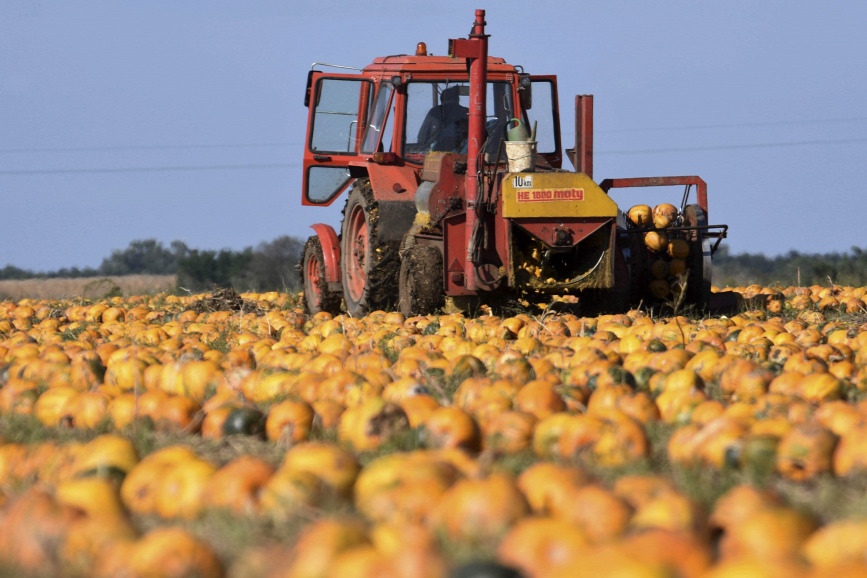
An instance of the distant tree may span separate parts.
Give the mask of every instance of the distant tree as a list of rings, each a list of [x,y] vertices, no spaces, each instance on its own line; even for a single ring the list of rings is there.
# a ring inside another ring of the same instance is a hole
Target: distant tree
[[[282,236],[270,242],[264,242],[257,246],[250,263],[248,271],[252,289],[256,291],[277,291],[284,290],[295,291],[300,289],[300,277],[296,269],[304,245],[302,241],[290,236]]]
[[[179,240],[173,240],[170,244],[171,251],[175,258],[177,260],[187,256],[190,250],[184,242]]]
[[[28,279],[34,277],[34,273],[12,265],[8,265],[1,269],[0,270],[0,279],[7,280],[17,280]]]
[[[244,290],[249,284],[248,267],[253,258],[253,252],[250,247],[241,252],[224,249],[218,252],[210,251],[189,250],[184,257],[177,260],[177,284],[180,288],[195,292],[208,290],[215,285]]]
[[[99,269],[101,275],[156,274],[174,274],[177,269],[177,254],[181,249],[174,244],[179,243],[185,250],[186,246],[182,242],[177,241],[173,243],[174,252],[167,249],[157,239],[133,240],[127,249],[113,251],[110,257],[104,259]]]
[[[96,269],[89,267],[82,269],[75,267],[70,268],[63,268],[51,273],[47,274],[48,277],[55,278],[73,278],[92,277],[99,276],[100,272]]]
[[[713,284],[723,287],[744,286],[750,284],[792,286],[827,285],[831,283],[848,286],[867,286],[867,252],[857,247],[851,247],[851,254],[845,253],[807,254],[794,251],[771,258],[758,254],[747,253],[732,255],[724,244],[714,256]]]

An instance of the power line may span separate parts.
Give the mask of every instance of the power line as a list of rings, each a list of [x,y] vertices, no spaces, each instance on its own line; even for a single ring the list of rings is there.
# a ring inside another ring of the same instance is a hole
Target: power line
[[[237,143],[170,145],[135,145],[68,147],[44,147],[13,149],[0,149],[0,154],[56,152],[89,152],[135,150],[184,150],[207,149],[244,148],[257,148],[303,146],[302,142],[275,142],[271,143]],[[624,132],[667,131],[754,127],[767,126],[792,126],[814,124],[843,123],[865,121],[867,117],[853,117],[849,118],[833,118],[825,119],[769,121],[736,123],[727,123],[700,125],[644,127],[635,127],[597,130],[598,134]]]
[[[280,169],[300,167],[302,163],[267,163],[259,164],[175,166],[69,169],[40,169],[0,170],[0,175],[76,174],[103,173],[165,172],[182,171],[233,170]],[[724,145],[623,150],[604,150],[596,151],[597,154],[642,154],[684,152],[696,152],[722,150],[773,148],[820,145],[849,144],[867,142],[867,138],[812,140],[788,142]]]
[[[853,117],[849,118],[817,119],[812,120],[768,121],[736,123],[726,123],[702,125],[676,126],[640,127],[635,127],[615,129],[608,129],[597,131],[601,133],[626,132],[654,131],[673,130],[693,130],[727,128],[738,128],[768,126],[792,126],[816,124],[844,123],[866,121],[867,117]]]
[[[259,143],[237,144],[201,144],[179,145],[133,145],[78,147],[73,147],[9,149],[0,149],[0,153],[4,154],[15,153],[63,152],[87,152],[133,150],[156,150],[209,149],[234,148],[255,148],[299,146],[303,143],[287,143]]]
[[[843,144],[850,144],[854,143],[867,142],[867,138],[853,138],[849,139],[839,139],[817,140],[787,142],[775,143],[762,143],[739,145],[722,145],[649,149],[596,151],[597,154],[637,154],[660,153],[705,151],[724,150],[747,149],[770,148],[779,148],[799,146]]]
[[[167,166],[145,167],[105,168],[73,169],[49,169],[17,170],[0,170],[0,175],[25,175],[48,174],[71,174],[94,173],[118,173],[151,172],[194,171],[219,170],[237,170],[287,168],[299,167],[302,163],[271,163],[269,164],[210,165],[204,166]]]

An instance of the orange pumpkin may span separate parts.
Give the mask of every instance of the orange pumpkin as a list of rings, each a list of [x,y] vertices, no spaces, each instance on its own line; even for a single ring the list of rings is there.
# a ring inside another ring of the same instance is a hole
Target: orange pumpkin
[[[157,527],[144,535],[134,546],[130,554],[129,565],[135,575],[147,575],[157,568],[162,576],[197,576],[203,578],[221,578],[223,574],[222,566],[217,556],[209,546],[181,527]]]
[[[627,214],[630,221],[639,227],[649,227],[652,221],[652,210],[650,206],[642,204],[640,205],[636,205],[630,208]]]
[[[78,508],[86,513],[88,517],[109,520],[121,518],[126,518],[126,511],[122,503],[117,487],[109,480],[97,477],[84,477],[86,478],[68,479],[60,482],[55,488],[54,496],[58,503]]]
[[[846,476],[858,474],[867,470],[867,424],[858,423],[840,433],[839,442],[835,448],[832,459],[834,474],[838,476]]]
[[[672,239],[668,244],[667,250],[669,255],[673,258],[679,260],[683,260],[689,255],[690,249],[689,243],[682,239]],[[673,271],[672,274],[676,274]]]
[[[795,425],[790,431],[783,436],[777,448],[777,458],[776,467],[778,472],[785,477],[797,481],[803,481],[831,471],[834,451],[837,441],[837,436],[827,428],[814,422]]]
[[[672,225],[673,223],[672,219],[668,215],[662,214],[653,214],[652,218],[653,226],[658,229],[664,229]]]
[[[164,448],[148,455],[129,471],[121,486],[121,498],[125,506],[132,512],[145,515],[155,513],[157,508],[157,502],[166,472],[170,471],[177,463],[199,459],[197,455],[187,447],[174,445]]]
[[[325,484],[329,488],[338,495],[346,496],[350,493],[360,469],[360,465],[354,455],[349,451],[334,444],[323,442],[307,442],[293,446],[284,457],[281,467],[293,470],[310,472],[320,478]]]
[[[692,535],[701,540],[707,540],[707,517],[703,510],[692,500],[680,493],[675,492],[665,495],[659,495],[651,498],[637,508],[629,522],[629,528],[639,531],[654,530],[663,530]]]
[[[649,284],[648,287],[652,296],[657,299],[664,299],[668,297],[671,292],[671,287],[667,280],[663,279],[652,279]]]
[[[513,524],[528,513],[529,507],[513,478],[507,474],[497,473],[481,479],[463,479],[458,481],[446,491],[436,505],[432,515],[434,526],[452,541],[473,544],[481,544],[503,536]]]
[[[531,445],[534,427],[539,419],[533,414],[521,411],[506,411],[498,414],[488,421],[484,429],[484,448],[497,453],[514,454],[527,450]]]
[[[75,405],[79,392],[70,386],[50,387],[38,397],[33,407],[33,413],[44,426],[73,425]]]
[[[665,279],[669,274],[669,265],[668,261],[661,259],[657,259],[652,262],[651,267],[651,273],[654,279]]]
[[[830,373],[812,373],[803,377],[798,384],[798,391],[801,397],[807,401],[814,402],[823,403],[828,401],[840,399],[843,395],[844,389],[844,384],[842,380]]]
[[[793,509],[784,507],[765,508],[751,514],[727,529],[720,542],[720,554],[722,560],[734,560],[740,558],[751,558],[769,564],[775,564],[795,561],[804,543],[816,527],[815,522],[805,515]]]
[[[251,455],[245,454],[234,459],[222,467],[209,478],[204,497],[205,502],[211,506],[228,509],[237,514],[254,514],[259,512],[258,493],[274,473],[275,469],[266,460]]]
[[[551,514],[556,518],[569,521],[582,531],[588,542],[592,544],[599,544],[613,541],[623,534],[632,516],[632,508],[621,498],[598,484],[587,484],[578,487],[574,486],[566,489],[564,497],[551,504]]]
[[[58,553],[64,567],[64,572],[73,575],[86,575],[98,578],[122,575],[128,566],[117,565],[110,570],[106,567],[106,561],[112,551],[118,548],[120,544],[132,545],[139,534],[130,520],[125,517],[110,519],[88,517],[75,522],[65,536]]]
[[[168,399],[169,395],[161,390],[156,389],[145,391],[137,395],[137,415],[139,419],[146,418],[154,425],[159,419],[159,415],[163,406]]]
[[[674,258],[669,262],[669,266],[668,269],[671,276],[678,277],[685,274],[687,270],[686,261],[682,258]],[[682,250],[678,249],[678,253],[682,253]]]
[[[25,575],[39,575],[47,572],[52,575],[61,575],[63,571],[55,549],[76,522],[84,518],[85,514],[76,507],[59,503],[45,490],[31,488],[18,496],[5,507],[3,520],[0,526],[0,560],[12,565]]]
[[[679,212],[676,206],[670,203],[662,203],[654,206],[653,211],[653,215],[663,215],[669,218],[672,223],[676,222]]]
[[[405,412],[398,404],[386,401],[380,397],[374,397],[363,402],[359,405],[349,408],[341,415],[338,430],[338,440],[350,444],[356,451],[371,451],[377,449],[383,443],[396,435],[409,429],[409,422]]]
[[[582,530],[567,521],[548,517],[531,517],[520,520],[501,541],[497,551],[498,560],[519,570],[529,577],[537,577],[549,576],[579,561],[591,548],[590,542]]]
[[[549,515],[556,509],[560,508],[559,504],[567,500],[572,490],[590,482],[590,475],[584,470],[576,466],[569,466],[542,461],[535,463],[522,472],[517,479],[517,483],[533,513],[541,515]]]
[[[627,474],[617,479],[612,490],[615,495],[626,501],[632,508],[638,509],[656,498],[678,493],[674,484],[670,479],[656,474]]]
[[[655,253],[661,253],[667,248],[668,238],[666,234],[660,231],[650,231],[644,234],[644,240],[646,247]]]
[[[364,468],[359,475],[354,488],[354,501],[356,508],[370,520],[376,523],[415,524],[428,522],[439,499],[460,476],[458,469],[452,464],[429,451],[416,451],[407,453],[388,454],[375,459]]]
[[[112,479],[121,478],[131,471],[139,462],[138,454],[132,442],[127,438],[114,434],[103,434],[88,442],[75,452],[72,468],[72,475],[79,478],[97,476]]]
[[[460,448],[470,451],[475,452],[480,450],[482,437],[480,427],[474,418],[465,411],[453,406],[445,406],[434,409],[422,425],[421,436],[426,446],[433,448]]]
[[[324,481],[311,472],[282,467],[277,470],[261,488],[258,497],[261,512],[276,522],[281,523],[288,522],[302,512],[316,507],[326,494]]]
[[[517,393],[514,400],[514,406],[517,410],[532,414],[538,419],[543,419],[552,414],[566,409],[565,403],[557,391],[557,388],[549,382],[541,380],[532,380],[524,385]]]
[[[734,532],[738,524],[756,512],[764,509],[782,506],[782,500],[780,495],[771,490],[757,488],[748,484],[740,484],[732,487],[717,499],[710,514],[709,521],[711,527],[719,532]]]
[[[412,395],[399,401],[399,404],[406,414],[411,428],[419,428],[441,404],[437,400],[429,395]]]
[[[28,415],[32,414],[35,403],[39,396],[39,392],[35,381],[12,377],[6,383],[0,390],[0,413],[5,415],[14,414]]]
[[[648,567],[658,566],[675,576],[692,577],[704,576],[713,564],[713,556],[711,550],[706,541],[690,533],[657,529],[648,529],[629,535],[624,538],[624,546],[631,556]]]
[[[353,519],[346,519],[324,518],[308,524],[302,531],[294,549],[294,555],[288,568],[281,569],[289,576],[322,577],[331,575],[330,571],[335,561],[340,554],[350,549],[369,544],[370,540],[366,528],[360,521]]]
[[[266,422],[266,438],[272,441],[278,441],[283,440],[287,443],[295,443],[306,441],[309,437],[315,415],[313,407],[307,402],[300,400],[286,400],[272,406],[269,411]]]
[[[205,498],[209,483],[211,479],[217,471],[217,467],[208,461],[197,457],[192,459],[175,462],[171,467],[166,467],[161,480],[156,489],[156,494],[154,500],[154,509],[161,517],[170,519],[177,518],[191,520],[200,515],[206,505]]]
[[[860,563],[864,569],[863,553],[867,547],[867,522],[860,519],[834,520],[820,528],[807,538],[803,546],[802,552],[812,566],[832,571],[836,568],[849,564]]]

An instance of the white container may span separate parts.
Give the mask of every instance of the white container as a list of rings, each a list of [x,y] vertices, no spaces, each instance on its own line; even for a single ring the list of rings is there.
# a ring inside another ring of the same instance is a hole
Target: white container
[[[535,169],[537,141],[505,141],[505,150],[509,165],[509,172],[533,172]]]

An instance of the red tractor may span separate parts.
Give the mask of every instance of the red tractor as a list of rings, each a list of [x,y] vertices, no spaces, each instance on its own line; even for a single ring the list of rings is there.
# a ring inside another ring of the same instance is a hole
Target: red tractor
[[[710,295],[711,257],[728,230],[725,225],[709,225],[706,182],[696,176],[592,180],[593,96],[576,96],[576,146],[565,152],[576,171],[564,170],[556,76],[534,76],[500,58],[489,57],[483,10],[477,10],[469,38],[450,40],[447,56],[431,56],[422,42],[413,55],[383,56],[361,70],[315,64],[308,77],[305,100],[309,113],[304,159],[303,204],[327,206],[349,188],[340,235],[327,224],[312,225],[316,234],[307,240],[301,264],[307,310],[339,313],[342,304],[348,314],[359,317],[373,310],[396,307],[406,315],[425,315],[442,306],[447,297],[454,301],[543,300],[568,294],[589,310],[622,310],[642,304],[708,307]],[[648,206],[629,218],[608,195],[611,188],[684,185],[682,206],[657,205],[658,220]],[[687,202],[694,187],[696,202]]]

